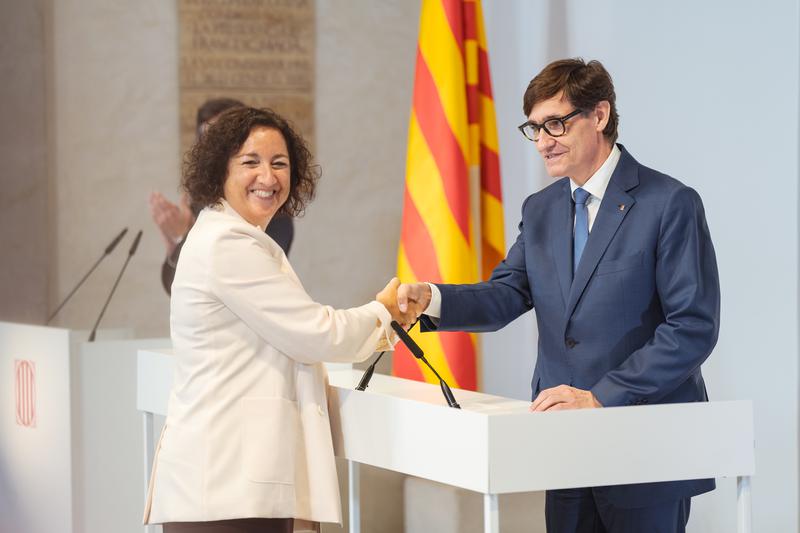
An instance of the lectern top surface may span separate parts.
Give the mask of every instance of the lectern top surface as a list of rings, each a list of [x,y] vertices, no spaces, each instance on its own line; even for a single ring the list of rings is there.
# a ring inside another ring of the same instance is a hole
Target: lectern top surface
[[[438,385],[426,383],[379,374],[374,374],[367,390],[371,393],[389,396],[438,405],[446,407],[446,402]],[[464,412],[471,412],[485,414],[511,414],[528,412],[530,402],[523,401],[477,392],[458,389],[453,389],[454,396]],[[329,371],[329,379],[331,386],[347,389],[354,389],[360,381],[363,370],[345,370]]]

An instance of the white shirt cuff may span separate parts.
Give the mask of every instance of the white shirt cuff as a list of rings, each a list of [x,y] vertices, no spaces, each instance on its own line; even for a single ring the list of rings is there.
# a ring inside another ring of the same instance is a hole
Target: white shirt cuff
[[[441,318],[441,295],[440,291],[436,285],[429,283],[428,284],[431,290],[431,299],[428,306],[423,312],[423,314],[436,318]]]

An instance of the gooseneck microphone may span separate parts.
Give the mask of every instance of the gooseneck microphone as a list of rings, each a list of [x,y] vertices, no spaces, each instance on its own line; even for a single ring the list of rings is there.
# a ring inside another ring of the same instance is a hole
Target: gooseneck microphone
[[[364,391],[368,386],[374,372],[375,367],[378,362],[386,351],[382,351],[371,365],[367,369],[363,375],[358,385],[355,389],[359,391]]]
[[[391,326],[406,346],[416,358],[425,363],[439,380],[441,389],[449,407],[460,409],[460,405],[456,401],[452,392],[448,385],[433,367],[426,359],[422,350],[400,325],[396,321],[392,321]]]
[[[375,367],[385,353],[385,351],[381,351],[373,363],[367,368],[362,377],[358,385],[354,390],[364,391],[368,387],[374,372]],[[411,329],[417,323],[416,321],[408,328]]]
[[[88,342],[92,342],[95,340],[96,332],[100,322],[115,291],[126,268],[131,258],[136,251],[142,235],[142,230],[139,230],[132,244],[127,257],[106,300],[104,305],[96,321],[89,337]]]
[[[126,227],[117,235],[105,249],[104,253],[101,256],[64,299],[50,315],[47,319],[46,325],[50,323],[53,319],[85,281],[95,270],[103,259],[111,253],[129,229]]]

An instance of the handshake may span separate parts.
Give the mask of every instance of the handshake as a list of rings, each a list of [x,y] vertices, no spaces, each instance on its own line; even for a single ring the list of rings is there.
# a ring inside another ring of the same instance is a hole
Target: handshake
[[[395,277],[376,295],[376,300],[383,304],[390,313],[393,320],[397,322],[406,330],[410,328],[429,305],[431,298],[431,287],[426,283],[401,284],[399,279]]]

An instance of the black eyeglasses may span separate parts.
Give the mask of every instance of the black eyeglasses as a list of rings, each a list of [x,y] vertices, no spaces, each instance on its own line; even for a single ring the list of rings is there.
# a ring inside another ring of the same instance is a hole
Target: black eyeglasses
[[[556,137],[563,136],[566,132],[566,121],[575,116],[583,112],[581,109],[577,109],[572,112],[562,117],[548,119],[542,124],[538,124],[532,121],[528,121],[517,127],[527,139],[534,142],[538,141],[542,128],[550,137]]]

